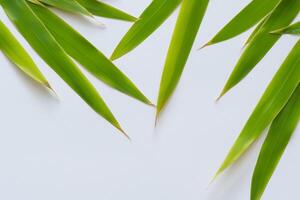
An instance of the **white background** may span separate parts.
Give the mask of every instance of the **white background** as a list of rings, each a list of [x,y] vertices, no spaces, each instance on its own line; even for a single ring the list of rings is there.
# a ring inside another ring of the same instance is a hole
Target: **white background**
[[[59,101],[27,78],[8,61],[4,56],[0,55],[1,102],[0,107],[0,199],[13,200],[176,200],[234,200],[249,199],[249,194],[251,177],[262,139],[254,145],[247,155],[209,186],[210,181],[272,77],[295,42],[296,37],[284,37],[246,79],[216,104],[214,100],[220,91],[241,53],[241,48],[249,33],[244,34],[230,41],[198,51],[196,49],[206,42],[250,0],[230,1],[212,0],[177,90],[160,120],[158,127],[154,129],[155,110],[109,88],[93,77],[87,74],[108,104],[124,128],[132,138],[132,142],[128,141],[111,126],[88,107],[32,50],[13,27],[1,9],[0,17],[12,30],[31,54],[58,94]],[[139,87],[155,103],[162,69],[176,18],[175,13],[166,23],[139,47],[129,54],[115,62]],[[264,199],[281,200],[287,199],[291,200],[299,199],[300,137],[298,129],[288,147],[264,195]],[[125,31],[130,27],[130,23],[98,18],[108,27],[104,30],[80,17],[58,13],[109,57]],[[106,0],[111,4],[138,16],[151,0]]]

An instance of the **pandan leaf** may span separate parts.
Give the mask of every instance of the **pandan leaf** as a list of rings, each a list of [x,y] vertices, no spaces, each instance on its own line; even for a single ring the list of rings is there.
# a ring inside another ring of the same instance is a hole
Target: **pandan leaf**
[[[267,53],[273,46],[277,42],[281,35],[270,34],[270,32],[279,28],[289,25],[296,17],[300,9],[300,0],[282,0],[266,21],[252,39],[246,48],[230,76],[220,96],[224,95],[226,93],[243,79],[256,65]]]
[[[147,104],[152,104],[125,75],[108,59],[95,47],[87,40],[77,32],[70,26],[65,22],[46,8],[33,4],[29,4],[31,8],[41,21],[43,22],[59,44],[67,53],[77,61],[91,73],[104,82],[110,86],[122,92]]]
[[[267,127],[274,119],[279,113],[286,104],[299,84],[300,80],[300,40],[292,50],[276,74],[263,95],[247,122],[233,146],[230,151],[217,173],[217,175],[222,172],[240,158],[243,154],[250,146],[262,133]]]
[[[256,24],[261,20],[276,7],[281,0],[252,0],[250,4],[249,4],[240,12],[223,28],[219,31],[207,45],[211,45],[217,43],[230,39],[246,31],[250,28],[254,26]]]
[[[145,10],[139,18],[133,25],[125,35],[120,42],[114,51],[111,57],[111,61],[119,58],[131,51],[135,48],[151,35],[174,11],[178,7],[182,0],[153,0],[152,2]]]
[[[296,35],[300,35],[300,22],[297,22],[287,27],[274,31],[273,31],[270,33],[277,34],[287,34]]]
[[[182,73],[185,66],[195,39],[197,34],[208,4],[209,0],[183,0],[173,35],[167,56],[161,80],[159,94],[157,104],[157,117],[174,91],[180,79]]]
[[[96,90],[88,80],[72,61],[39,19],[30,8],[25,0],[1,0],[0,3],[10,19],[15,25],[19,31],[33,48],[48,65],[92,108],[100,115],[122,132],[123,132],[119,124],[105,103]]]
[[[251,190],[251,200],[260,200],[263,193],[285,150],[289,142],[292,135],[295,130],[300,119],[300,86],[299,84],[296,90],[285,106],[272,123],[271,127],[262,147],[254,172],[252,179]]]
[[[50,85],[46,79],[35,64],[31,57],[30,57],[26,51],[16,39],[3,23],[0,20],[0,51],[1,51],[14,63],[24,72],[30,77],[34,80],[43,85],[51,89]]]

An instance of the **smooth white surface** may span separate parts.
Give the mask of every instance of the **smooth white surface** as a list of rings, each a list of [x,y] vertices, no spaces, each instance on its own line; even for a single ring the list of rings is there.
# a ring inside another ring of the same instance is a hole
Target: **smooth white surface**
[[[89,108],[32,50],[12,26],[1,9],[0,18],[9,26],[30,52],[59,95],[58,101],[22,74],[2,55],[0,55],[1,102],[0,127],[0,199],[11,200],[142,200],[234,200],[249,199],[249,193],[251,177],[262,139],[256,144],[246,156],[212,184],[208,183],[223,159],[272,77],[297,39],[289,36],[282,38],[267,56],[248,77],[217,104],[213,101],[220,91],[240,54],[242,45],[249,33],[244,34],[230,41],[198,51],[196,49],[206,42],[232,17],[250,0],[245,0],[230,2],[212,0],[178,88],[162,117],[158,127],[154,129],[154,109],[144,105],[107,87],[87,73],[122,125],[132,138],[130,143],[111,126]],[[151,100],[156,101],[162,67],[176,18],[175,13],[161,28],[139,47],[131,53],[115,62],[139,87]],[[300,137],[298,129],[287,149],[266,191],[263,199],[281,200],[288,199],[299,199],[299,171]],[[107,29],[102,29],[77,16],[58,13],[108,56],[129,27],[130,23],[98,18],[107,25]],[[151,0],[107,0],[105,1],[138,16]]]

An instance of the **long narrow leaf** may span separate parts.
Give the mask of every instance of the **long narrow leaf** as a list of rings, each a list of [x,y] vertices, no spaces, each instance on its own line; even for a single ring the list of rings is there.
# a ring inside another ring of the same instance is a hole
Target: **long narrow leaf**
[[[33,79],[39,83],[51,89],[50,85],[46,79],[35,64],[31,57],[30,57],[26,51],[16,39],[3,23],[0,20],[0,50],[14,63],[24,72]]]
[[[60,9],[71,12],[75,13],[79,13],[83,15],[92,16],[92,14],[75,0],[37,0],[45,4],[47,4]]]
[[[300,119],[300,86],[299,84],[296,90],[291,98],[283,109],[275,119],[272,124],[267,137],[262,147],[255,169],[252,179],[251,190],[251,200],[259,200],[261,197],[265,189],[283,154],[285,149],[288,144],[293,133]]]
[[[287,34],[296,35],[300,35],[300,22],[297,22],[287,27],[274,31],[273,31],[270,33],[277,34]]]
[[[162,76],[157,104],[157,117],[161,111],[170,97],[174,91],[180,79],[182,73],[185,66],[198,31],[204,15],[208,4],[208,0],[184,0],[182,3],[181,8],[171,42],[167,56]]]
[[[246,31],[250,28],[256,24],[261,20],[276,7],[280,1],[281,0],[251,0],[253,1],[249,4],[239,13],[223,28],[219,31],[207,45],[211,45],[217,43],[230,39]]]
[[[127,21],[135,21],[138,19],[134,17],[133,16],[126,13],[105,3],[95,0],[75,0],[79,3],[87,10],[94,15],[95,15],[108,18],[117,19]]]
[[[111,59],[114,60],[119,58],[131,51],[144,41],[148,37],[171,15],[180,4],[182,0],[153,0],[151,4],[147,7],[140,17],[140,19],[133,25],[122,39],[112,54]]]
[[[45,25],[61,46],[66,52],[83,66],[90,72],[98,78],[103,81],[110,86],[118,90],[147,104],[152,104],[138,89],[121,71],[94,46],[65,22],[46,8],[33,4],[29,4],[31,8],[34,12]]]
[[[281,35],[270,34],[270,32],[279,28],[289,25],[295,18],[299,12],[300,8],[300,0],[282,0],[281,2],[262,26],[248,45],[242,55],[230,76],[221,94],[221,96],[223,95],[242,80],[256,65],[267,53],[273,46],[277,42]]]
[[[236,161],[250,146],[262,133],[278,114],[287,102],[297,87],[300,81],[300,42],[299,40],[289,55],[276,74],[254,110],[233,146],[230,151],[217,173],[218,174],[220,173]]]
[[[20,32],[33,48],[48,65],[88,104],[99,114],[102,116],[115,127],[123,132],[119,124],[103,100],[92,85],[66,54],[41,22],[32,11],[25,0],[1,0],[0,3],[11,20],[13,22]]]

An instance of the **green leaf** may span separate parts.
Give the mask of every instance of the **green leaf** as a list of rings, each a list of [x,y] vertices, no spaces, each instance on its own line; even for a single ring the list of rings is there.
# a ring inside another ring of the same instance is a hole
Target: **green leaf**
[[[287,34],[296,35],[300,35],[300,22],[297,22],[287,27],[274,31],[273,31],[270,33],[277,34]]]
[[[217,43],[230,39],[246,31],[250,28],[256,24],[261,20],[277,6],[280,1],[281,0],[252,0],[250,4],[249,4],[240,12],[223,28],[219,31],[207,45],[211,45]]]
[[[272,124],[269,131],[261,150],[254,172],[252,179],[251,190],[251,200],[259,200],[261,197],[265,189],[283,154],[285,149],[289,142],[292,135],[295,130],[300,119],[300,86],[299,84],[296,90],[293,95],[285,106],[275,119]]]
[[[300,40],[295,46],[278,71],[269,85],[247,122],[233,146],[230,151],[217,173],[217,175],[220,173],[236,161],[250,146],[262,133],[278,114],[288,101],[291,96],[297,87],[300,81]]]
[[[92,16],[92,14],[75,0],[37,0],[45,4],[50,5],[52,6],[60,9],[63,10],[75,13],[78,13],[83,15]]]
[[[157,117],[161,111],[170,97],[174,91],[179,81],[184,68],[188,58],[195,39],[197,34],[208,4],[209,0],[184,0],[182,3],[178,18],[169,49],[166,60],[161,80],[160,88],[157,105]]]
[[[282,0],[281,2],[266,21],[255,35],[251,41],[246,48],[230,76],[220,96],[224,95],[226,93],[243,79],[256,65],[267,53],[273,46],[277,42],[281,35],[270,34],[270,32],[279,28],[289,25],[295,18],[299,12],[300,8],[300,0]]]
[[[26,51],[15,38],[12,34],[2,22],[0,20],[0,50],[14,63],[24,72],[30,77],[34,80],[43,85],[51,89],[50,85],[46,79],[35,64],[31,57],[30,57]]]
[[[95,0],[75,0],[79,3],[84,7],[91,13],[94,15],[95,15],[108,18],[117,19],[127,21],[135,21],[138,19],[126,13],[125,12],[111,6],[102,2]]]
[[[255,28],[251,34],[246,41],[244,45],[245,46],[247,46],[252,40],[263,26],[264,24],[267,20],[269,16],[270,15],[266,16],[263,20],[261,20],[257,26]]]
[[[151,35],[174,11],[178,7],[182,0],[153,0],[151,4],[147,7],[140,17],[138,21],[136,21],[122,39],[114,51],[111,57],[111,61],[119,58],[131,51],[135,48]]]
[[[94,46],[65,22],[46,8],[33,4],[29,4],[31,8],[34,12],[39,18],[46,26],[56,40],[67,53],[77,61],[91,73],[98,78],[110,86],[130,96],[139,100],[144,103],[152,105],[151,103],[138,89],[121,71]]]
[[[59,45],[47,29],[32,11],[25,0],[1,0],[0,3],[11,20],[15,25],[19,31],[39,55],[83,100],[100,115],[104,117],[109,122],[118,129],[123,132],[119,124],[105,103],[96,90],[88,80],[76,66]]]

